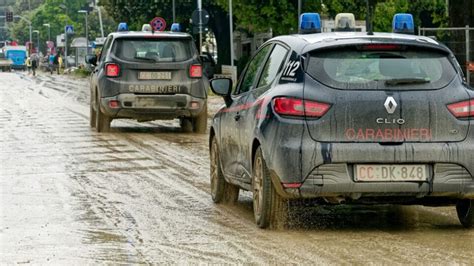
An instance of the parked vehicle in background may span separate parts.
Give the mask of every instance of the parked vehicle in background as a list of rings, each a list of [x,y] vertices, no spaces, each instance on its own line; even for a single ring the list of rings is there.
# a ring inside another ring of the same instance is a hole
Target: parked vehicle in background
[[[3,48],[5,55],[5,57],[11,60],[12,62],[11,68],[13,69],[17,69],[24,70],[26,69],[27,50],[25,46],[6,46]]]
[[[14,62],[10,59],[5,57],[7,56],[5,54],[3,51],[0,51],[0,68],[2,71],[3,72],[9,72],[11,71],[11,67],[13,63]]]
[[[188,132],[205,133],[207,128],[207,96],[208,80],[203,75],[202,65],[191,35],[179,32],[129,32],[127,26],[122,26],[123,30],[110,34],[107,38],[99,56],[89,55],[86,61],[94,66],[91,81],[90,126],[95,127],[98,132],[109,132],[111,120],[123,118],[134,119],[140,122],[156,120],[164,120],[179,119],[183,131]]]

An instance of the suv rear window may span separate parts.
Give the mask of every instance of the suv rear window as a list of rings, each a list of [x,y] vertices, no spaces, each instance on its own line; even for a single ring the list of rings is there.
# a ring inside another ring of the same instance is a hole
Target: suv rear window
[[[142,38],[121,38],[116,40],[113,49],[113,53],[119,58],[128,61],[134,61],[141,62],[145,61],[156,62],[178,62],[190,59],[193,55],[193,51],[192,40],[187,38],[174,39],[170,38],[163,39],[153,38],[146,39]]]
[[[364,50],[360,47],[352,46],[340,49],[326,50],[316,50],[310,53],[309,61],[306,70],[310,76],[327,86],[339,89],[382,90],[403,90],[438,89],[448,85],[456,75],[456,71],[450,62],[447,55],[437,51],[416,49],[416,47],[396,50]]]

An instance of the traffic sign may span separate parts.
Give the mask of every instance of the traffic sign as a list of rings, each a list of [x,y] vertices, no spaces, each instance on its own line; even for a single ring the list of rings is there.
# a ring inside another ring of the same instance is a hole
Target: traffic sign
[[[166,27],[166,21],[161,17],[155,17],[150,23],[150,24],[155,31],[164,31]]]
[[[200,9],[202,10],[196,9],[198,10],[193,11],[191,19],[192,19],[192,24],[196,26],[198,26],[200,23],[201,22],[201,25],[207,25],[209,21],[209,13],[204,9]],[[201,21],[200,20],[201,17]]]
[[[66,24],[65,29],[66,34],[73,34],[74,32],[73,26],[71,25],[67,25]]]

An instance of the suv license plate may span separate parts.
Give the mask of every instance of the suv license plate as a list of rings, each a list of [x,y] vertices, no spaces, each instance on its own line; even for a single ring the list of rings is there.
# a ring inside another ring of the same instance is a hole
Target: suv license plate
[[[171,72],[139,72],[138,80],[171,80]]]
[[[415,181],[426,181],[428,178],[426,165],[376,165],[362,165],[358,164],[360,165],[355,165],[355,181],[366,182],[392,182]]]

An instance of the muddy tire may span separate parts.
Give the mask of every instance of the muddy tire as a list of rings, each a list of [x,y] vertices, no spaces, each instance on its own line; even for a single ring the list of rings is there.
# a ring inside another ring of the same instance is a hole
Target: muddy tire
[[[212,199],[215,203],[234,204],[237,202],[239,194],[240,189],[239,187],[229,183],[224,178],[220,164],[220,161],[218,148],[216,138],[214,137],[211,142],[210,155],[210,175],[211,193]]]
[[[193,119],[194,121],[194,125],[193,130],[195,133],[204,134],[206,133],[207,129],[207,116],[208,118],[207,109],[207,103],[205,103],[202,111],[197,117]]]
[[[253,196],[253,203],[254,215],[257,226],[261,228],[265,228],[269,227],[273,229],[282,228],[286,226],[288,217],[288,200],[284,199],[277,193],[271,180],[269,171],[266,165],[261,148],[259,147],[256,152],[256,153],[253,165],[252,186]]]
[[[467,228],[472,228],[474,224],[474,200],[468,199],[461,199],[463,200],[459,200],[456,206],[456,209],[459,220],[464,227]]]
[[[99,100],[97,100],[96,103],[96,127],[97,132],[109,132],[110,130],[110,126],[112,119],[108,116],[101,112],[100,107]]]
[[[191,119],[189,118],[180,118],[180,126],[183,132],[188,133],[194,132],[193,131],[193,124]]]
[[[91,128],[95,128],[96,126],[96,119],[97,113],[96,115],[96,110],[94,110],[93,103],[91,99],[90,106],[90,118],[89,116],[90,126]]]

